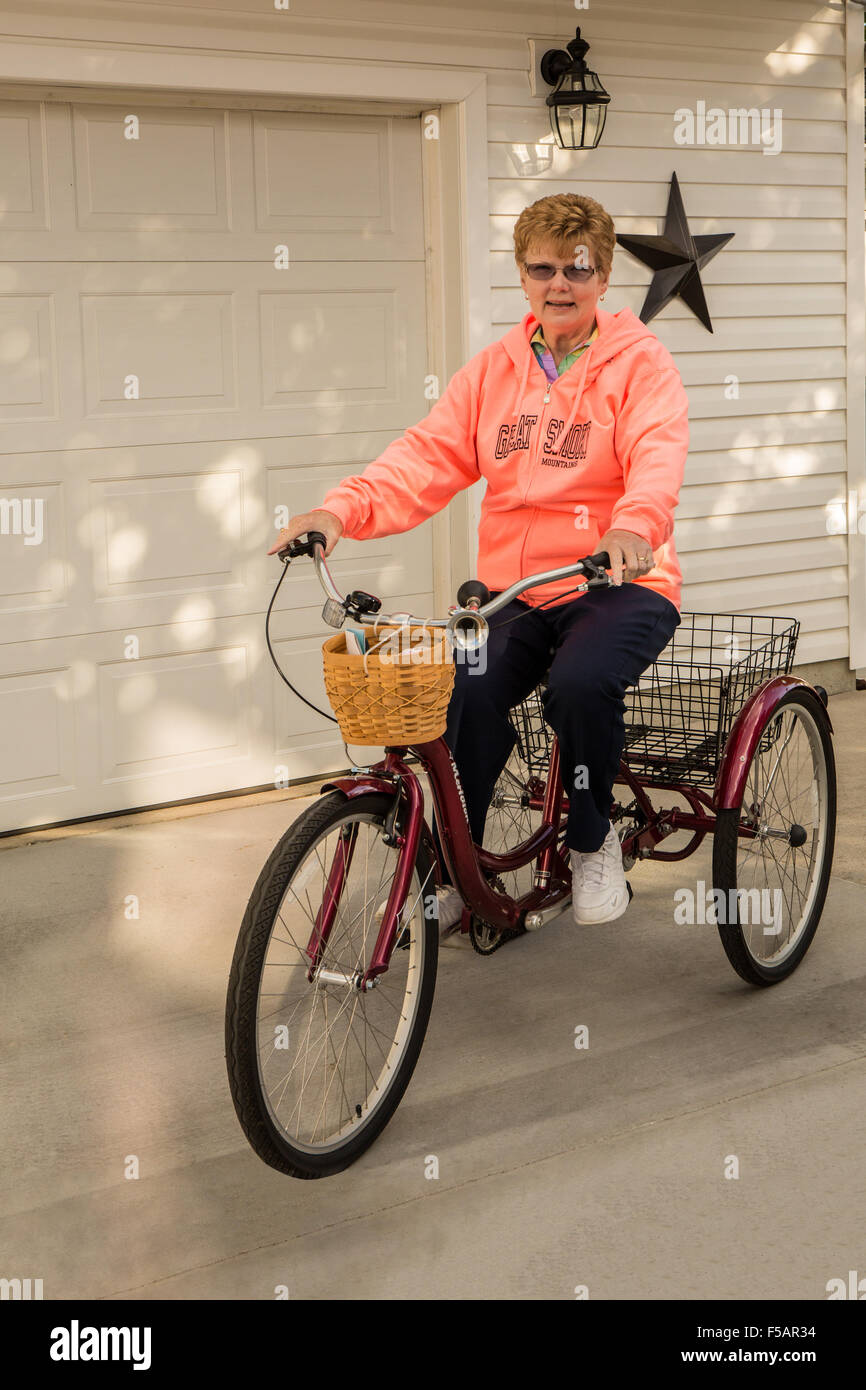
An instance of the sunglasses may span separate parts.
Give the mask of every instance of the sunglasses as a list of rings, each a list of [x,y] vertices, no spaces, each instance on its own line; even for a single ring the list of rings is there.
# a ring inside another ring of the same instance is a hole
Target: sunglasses
[[[560,268],[549,263],[525,263],[525,271],[531,279],[541,281],[548,281],[552,280]],[[571,282],[582,283],[588,282],[598,271],[598,267],[578,267],[572,264],[568,264],[561,268],[566,279]]]

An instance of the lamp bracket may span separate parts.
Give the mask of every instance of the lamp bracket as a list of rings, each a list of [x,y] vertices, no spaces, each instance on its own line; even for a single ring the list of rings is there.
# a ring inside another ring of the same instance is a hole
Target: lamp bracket
[[[540,69],[543,80],[550,86],[555,86],[564,73],[570,70],[585,71],[585,58],[590,46],[581,36],[580,27],[577,27],[575,38],[568,43],[567,50],[557,49],[548,50],[542,57]]]
[[[571,66],[571,59],[568,53],[563,50],[550,49],[542,56],[540,67],[541,75],[545,83],[552,87],[556,85],[560,78]]]

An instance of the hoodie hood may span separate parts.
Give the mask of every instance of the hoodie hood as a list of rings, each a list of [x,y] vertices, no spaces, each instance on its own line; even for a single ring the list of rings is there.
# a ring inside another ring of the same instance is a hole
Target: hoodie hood
[[[580,408],[585,389],[592,384],[606,365],[630,350],[650,344],[660,346],[657,338],[630,309],[625,308],[615,315],[596,306],[597,336],[579,357],[576,385],[570,412],[565,424],[564,435],[568,433]],[[539,366],[530,342],[540,322],[531,312],[500,341],[514,364],[517,374],[516,387],[512,408],[513,418],[519,414],[525,396],[531,370]]]
[[[586,364],[585,385],[593,381],[602,367],[622,353],[639,345],[660,346],[658,338],[630,309],[624,308],[614,315],[597,306],[596,317],[598,336],[582,354],[582,359]],[[524,390],[529,371],[536,360],[530,342],[540,323],[532,313],[528,313],[521,322],[508,332],[501,340],[501,345],[513,362]]]

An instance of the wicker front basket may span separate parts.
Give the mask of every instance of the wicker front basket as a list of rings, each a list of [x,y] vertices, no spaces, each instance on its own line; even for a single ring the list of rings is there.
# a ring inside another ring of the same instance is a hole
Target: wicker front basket
[[[346,651],[345,633],[341,632],[325,641],[323,651],[325,690],[346,742],[371,746],[382,746],[421,743],[441,736],[446,729],[447,713],[455,678],[453,659],[444,630],[383,625],[377,630],[371,626],[365,627],[368,650],[389,633],[403,634],[392,643],[385,643],[366,657]]]

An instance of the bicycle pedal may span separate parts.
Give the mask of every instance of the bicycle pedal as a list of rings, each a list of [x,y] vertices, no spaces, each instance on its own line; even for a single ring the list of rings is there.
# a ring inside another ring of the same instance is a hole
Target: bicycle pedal
[[[457,922],[440,932],[439,941],[440,948],[472,949],[469,925],[471,921],[471,913],[465,908],[461,918]]]

